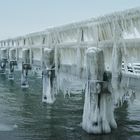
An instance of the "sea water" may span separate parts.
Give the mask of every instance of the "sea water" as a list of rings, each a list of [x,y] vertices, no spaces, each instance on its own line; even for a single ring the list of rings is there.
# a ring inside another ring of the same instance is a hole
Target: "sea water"
[[[9,81],[6,76],[0,74],[0,140],[119,140],[140,140],[140,92],[136,92],[136,98],[133,103],[130,104],[124,103],[123,106],[115,110],[115,116],[118,126],[118,128],[112,131],[112,133],[104,135],[90,135],[83,130],[81,126],[83,110],[84,100],[84,94],[82,93],[75,94],[73,93],[70,97],[66,95],[64,99],[62,92],[57,95],[55,103],[51,105],[45,104],[47,103],[42,103],[42,80],[35,77],[30,77],[29,79],[30,89],[21,89],[20,84],[20,74],[15,74],[15,81]]]

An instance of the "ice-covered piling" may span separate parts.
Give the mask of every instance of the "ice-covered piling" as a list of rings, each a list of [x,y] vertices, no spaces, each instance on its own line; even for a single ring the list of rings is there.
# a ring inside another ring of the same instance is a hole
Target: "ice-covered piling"
[[[110,91],[108,89],[109,83],[108,76],[105,72],[104,64],[104,60],[103,51],[97,48],[89,48],[86,53],[87,61],[87,80],[85,96],[85,101],[84,106],[83,117],[82,128],[89,133],[99,134],[102,133],[109,133],[111,132],[111,128],[116,128],[117,126],[115,121],[114,118],[112,98]],[[107,77],[105,79],[105,73]],[[102,81],[105,80],[107,81]]]
[[[8,62],[6,58],[4,58],[0,60],[0,74],[6,74],[6,66],[7,62]]]
[[[42,101],[47,103],[51,103],[50,104],[54,102],[55,100],[55,72],[54,57],[54,49],[46,48],[44,50],[44,61],[43,59],[44,63],[43,76],[43,92]]]
[[[8,79],[10,80],[14,80],[14,68],[17,64],[17,61],[13,60],[10,60],[9,65],[10,66],[9,69],[10,67],[9,72]]]
[[[9,72],[8,79],[10,80],[14,80],[14,67],[17,66],[16,52],[16,49],[10,49],[9,52]]]
[[[28,88],[29,87],[28,78],[28,73],[30,69],[31,71],[31,65],[30,61],[31,63],[30,54],[31,52],[30,51],[27,47],[26,49],[23,49],[22,52],[22,66],[21,81],[21,87],[24,88]]]
[[[0,74],[6,74],[6,65],[8,61],[6,60],[8,60],[7,56],[7,52],[8,52],[6,48],[2,48],[1,50],[0,48]]]

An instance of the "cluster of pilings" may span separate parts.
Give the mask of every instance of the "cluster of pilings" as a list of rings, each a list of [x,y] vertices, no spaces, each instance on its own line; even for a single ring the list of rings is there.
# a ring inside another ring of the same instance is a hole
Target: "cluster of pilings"
[[[1,57],[0,62],[0,74],[7,74],[7,70],[8,72],[8,79],[10,80],[14,80],[15,75],[16,71],[21,71],[21,88],[29,88],[29,71],[32,71],[32,64],[31,62],[32,60],[30,56],[31,55],[31,51],[32,50],[23,48],[22,51],[22,59],[20,60],[18,60],[19,57],[17,51],[19,51],[15,48],[10,49],[4,48],[0,50]],[[42,69],[43,85],[43,92],[42,101],[45,102],[49,103],[53,103],[55,98],[54,95],[55,92],[56,94],[56,90],[54,90],[55,71],[54,54],[54,49],[45,48],[42,53],[44,54],[43,57],[43,65],[41,71]]]
[[[113,96],[112,92],[117,92],[119,87],[115,88],[115,87],[121,83],[118,81],[118,77],[116,80],[116,76],[118,76],[122,73],[115,73],[116,75],[112,77],[113,81],[113,84],[111,84],[111,77],[112,73],[105,70],[104,55],[103,50],[96,48],[91,47],[87,49],[85,54],[86,58],[86,73],[87,80],[84,82],[86,83],[85,90],[85,101],[84,106],[82,126],[84,130],[85,130],[89,133],[99,134],[102,133],[110,133],[112,128],[113,129],[118,127],[114,118]],[[43,102],[52,103],[55,101],[55,96],[57,93],[59,88],[56,86],[60,84],[58,83],[57,82],[56,65],[55,60],[55,49],[47,48],[43,48],[43,63],[42,71],[43,81],[43,93],[42,100]],[[6,65],[10,65],[7,67],[9,68],[8,77],[9,80],[14,80],[14,67],[18,67],[17,54],[16,49],[10,49],[9,52],[5,52],[8,50],[4,49],[2,50],[1,51],[1,74],[6,74]],[[22,63],[21,72],[21,87],[23,88],[27,88],[29,87],[28,78],[28,73],[32,68],[30,56],[30,50],[28,49],[23,49],[22,54],[22,58],[21,65]],[[121,66],[121,58],[119,53],[120,49],[117,50],[119,51],[114,50],[114,54],[112,55],[116,55],[116,58],[117,66]],[[111,87],[113,87],[113,90],[111,90]],[[115,82],[115,86],[113,85]]]

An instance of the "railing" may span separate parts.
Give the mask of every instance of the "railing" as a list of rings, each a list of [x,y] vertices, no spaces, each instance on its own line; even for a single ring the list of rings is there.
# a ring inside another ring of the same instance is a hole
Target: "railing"
[[[135,74],[140,74],[140,63],[128,63],[127,68],[126,66],[127,69],[125,71],[124,63],[122,63],[122,70],[126,72],[129,72]]]

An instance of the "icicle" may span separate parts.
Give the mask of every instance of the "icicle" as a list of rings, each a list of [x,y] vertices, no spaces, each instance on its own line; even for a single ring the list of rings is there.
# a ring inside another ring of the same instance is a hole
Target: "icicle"
[[[59,74],[60,58],[59,51],[56,45],[55,50],[55,57],[54,55],[55,59],[55,72],[56,82],[56,86],[57,90],[56,88],[57,92],[56,92],[57,94],[60,89],[60,80],[59,77],[60,79]]]
[[[120,37],[121,39],[120,33],[121,35],[120,26],[118,26],[118,23],[114,23],[114,34],[113,32],[114,39],[114,43],[112,57],[113,60],[112,65],[112,82],[113,94],[115,102],[115,104],[119,104],[122,99],[124,92],[124,91],[121,86],[122,72],[122,52],[121,47],[119,41],[120,43]]]
[[[116,44],[114,44],[112,56],[113,60],[112,65],[112,82],[113,94],[115,99],[115,103],[116,105],[118,101],[120,96],[120,90],[121,76],[121,71],[122,59],[121,48],[118,46],[117,48]]]
[[[118,128],[117,127],[116,120],[115,122],[114,115],[114,108],[113,103],[112,94],[110,97],[109,93],[106,98],[106,104],[107,102],[106,108],[107,114],[107,118],[111,128],[114,129]]]
[[[105,133],[110,133],[111,131],[111,129],[108,121],[107,114],[107,110],[108,108],[109,112],[111,111],[109,106],[109,108],[106,107],[107,101],[106,102],[107,95],[105,94],[103,94],[101,100],[102,98],[101,103],[102,101],[102,107],[101,105],[102,111],[101,110],[102,114],[102,131]]]
[[[80,74],[81,64],[81,57],[80,48],[78,46],[77,51],[77,76],[78,74],[80,78]]]

